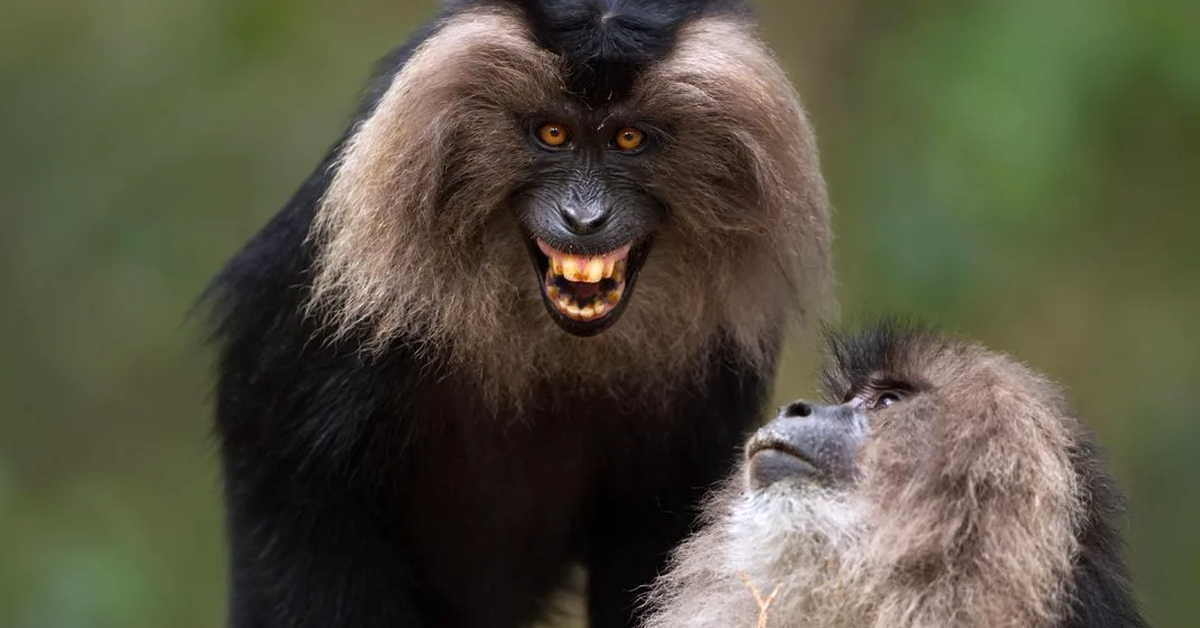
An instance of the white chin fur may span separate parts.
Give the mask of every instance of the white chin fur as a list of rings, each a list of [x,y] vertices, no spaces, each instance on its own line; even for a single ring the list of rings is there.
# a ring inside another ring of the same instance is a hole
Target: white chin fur
[[[724,510],[727,514],[684,544],[671,570],[656,583],[653,598],[656,607],[644,628],[757,628],[762,614],[752,590],[765,598],[778,591],[767,612],[768,626],[784,628],[789,618],[812,618],[811,628],[859,628],[870,625],[861,607],[863,599],[858,581],[864,545],[865,508],[847,493],[783,482],[759,491],[747,491],[730,499]]]
[[[861,544],[865,509],[847,493],[810,486],[797,486],[778,483],[763,490],[748,492],[735,503],[730,514],[728,560],[733,571],[750,573],[768,571],[760,576],[786,580],[789,571],[806,562],[851,554]]]

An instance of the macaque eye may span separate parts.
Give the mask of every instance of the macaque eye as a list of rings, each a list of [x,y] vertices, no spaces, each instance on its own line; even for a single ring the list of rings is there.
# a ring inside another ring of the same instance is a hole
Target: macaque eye
[[[618,131],[615,137],[615,143],[618,148],[624,151],[632,151],[638,149],[642,144],[644,140],[644,135],[642,131],[632,127],[625,127]]]
[[[541,126],[538,130],[538,139],[545,145],[554,148],[563,146],[569,140],[569,135],[566,129],[563,125],[556,123],[548,123]]]
[[[893,391],[887,391],[878,395],[869,405],[870,410],[875,410],[889,407],[901,401],[902,397],[900,393]]]

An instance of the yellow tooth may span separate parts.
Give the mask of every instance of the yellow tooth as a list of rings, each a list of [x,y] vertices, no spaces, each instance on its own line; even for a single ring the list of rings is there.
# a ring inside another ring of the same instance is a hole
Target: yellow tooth
[[[593,305],[584,306],[580,311],[581,316],[586,319],[590,319],[595,317],[595,311]]]
[[[605,296],[610,304],[614,305],[618,303],[621,297],[621,291],[617,290],[613,290],[608,292],[609,293]]]
[[[557,275],[563,275],[563,262],[561,257],[556,256],[551,258],[552,268],[553,272]]]
[[[562,273],[569,281],[578,282],[579,266],[578,261],[573,257],[568,257],[562,261]]]
[[[610,278],[614,272],[615,260],[610,259],[604,262],[602,277],[605,278]]]
[[[567,306],[567,314],[571,317],[577,319],[581,317],[582,311],[580,308],[572,304]]]
[[[598,301],[592,306],[594,311],[595,316],[602,316],[607,309],[607,306],[602,301]]]
[[[604,264],[604,259],[596,257],[598,258],[591,258],[587,267],[587,276],[585,280],[589,283],[598,283],[603,278]]]
[[[619,283],[623,282],[624,278],[625,265],[625,260],[621,260],[616,262],[612,276],[612,278],[615,282]]]
[[[558,306],[561,311],[566,311],[570,306],[570,298],[566,295],[561,295],[557,300]]]
[[[557,300],[559,296],[559,289],[555,286],[551,286],[547,288],[547,294],[551,300]]]

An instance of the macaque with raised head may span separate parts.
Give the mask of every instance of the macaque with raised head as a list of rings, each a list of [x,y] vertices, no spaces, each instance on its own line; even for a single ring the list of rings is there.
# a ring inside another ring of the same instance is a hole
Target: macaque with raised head
[[[733,628],[769,625],[773,628],[1140,628],[1144,625],[1128,587],[1117,523],[1122,501],[1089,435],[1054,384],[1022,364],[968,341],[898,324],[884,324],[852,338],[834,337],[822,380],[826,405],[796,400],[747,442],[742,470],[710,501],[707,526],[679,548],[669,571],[658,580],[648,600],[654,611],[644,628]]]

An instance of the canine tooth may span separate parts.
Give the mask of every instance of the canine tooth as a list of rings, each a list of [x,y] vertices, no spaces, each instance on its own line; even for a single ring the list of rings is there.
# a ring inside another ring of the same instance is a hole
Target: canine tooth
[[[589,260],[587,267],[587,271],[585,281],[592,283],[598,283],[602,278],[605,264],[603,258],[594,257]]]
[[[624,281],[624,273],[626,268],[626,264],[625,260],[620,260],[615,263],[612,278],[618,285]]]
[[[609,303],[613,305],[617,304],[621,297],[621,291],[617,290],[612,290],[607,293],[606,297]]]
[[[573,257],[568,257],[562,261],[562,274],[570,281],[577,282],[580,269],[579,268],[579,262]]]

